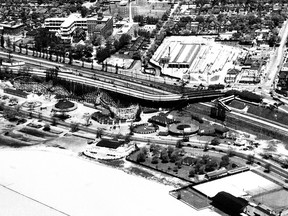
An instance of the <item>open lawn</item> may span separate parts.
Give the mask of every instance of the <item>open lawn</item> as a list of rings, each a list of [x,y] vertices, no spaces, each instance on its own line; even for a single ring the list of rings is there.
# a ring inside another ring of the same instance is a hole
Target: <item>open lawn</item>
[[[186,203],[196,209],[199,210],[207,207],[210,206],[210,201],[208,198],[201,195],[194,190],[188,187],[180,190],[171,192],[171,195]],[[181,194],[179,199],[179,194]]]
[[[53,137],[57,136],[51,133],[46,132],[32,128],[26,127],[24,127],[19,130],[19,131],[23,133],[24,133],[38,137],[44,138],[47,137]]]
[[[264,203],[266,205],[276,210],[279,210],[283,208],[287,207],[288,201],[288,191],[282,188],[280,189],[274,190],[270,192],[263,193],[259,195],[252,197],[252,199],[258,202]]]
[[[17,147],[27,146],[31,145],[31,143],[25,142],[11,137],[0,135],[0,146],[4,146]]]
[[[271,109],[264,107],[254,105],[249,103],[248,105],[247,103],[235,100],[234,100],[228,105],[230,106],[239,109],[244,109],[247,105],[248,107],[247,113],[249,113],[260,117],[284,124],[287,124],[288,120],[288,114],[276,109]]]
[[[195,174],[204,174],[219,169],[222,161],[222,155],[217,156],[213,155],[209,155],[209,152],[204,152],[200,155],[194,155],[190,153],[182,156],[178,149],[174,150],[178,156],[176,156],[177,160],[176,158],[175,163],[172,158],[174,157],[172,152],[167,161],[163,161],[160,156],[156,156],[151,152],[146,153],[145,161],[141,162],[137,162],[138,157],[143,151],[143,149],[140,150],[135,152],[129,155],[128,159],[134,162],[156,170],[182,179],[190,182],[195,183],[201,181],[200,179],[196,178],[197,175],[190,177],[189,175],[191,170],[195,170]],[[229,162],[225,167],[229,170],[242,166],[233,160],[233,158],[228,158]],[[154,161],[155,157],[157,157],[157,162]],[[158,150],[163,153],[163,148],[162,150]],[[192,162],[188,162],[191,158]]]
[[[234,108],[239,109],[244,109],[246,106],[247,105],[243,102],[236,100],[232,100],[234,101],[231,101],[228,105]]]

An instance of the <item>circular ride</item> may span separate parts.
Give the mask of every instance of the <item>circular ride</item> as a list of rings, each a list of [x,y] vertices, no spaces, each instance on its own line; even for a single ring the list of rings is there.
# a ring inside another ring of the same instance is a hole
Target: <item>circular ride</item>
[[[157,125],[151,124],[149,124],[145,123],[147,124],[142,124],[134,126],[132,130],[134,133],[143,134],[148,134],[153,133],[157,131],[159,127]]]
[[[52,107],[52,111],[57,112],[69,112],[74,110],[77,109],[77,104],[74,103],[66,99],[62,99],[60,100]]]
[[[169,127],[169,131],[171,134],[178,135],[189,135],[197,133],[199,129],[199,126],[195,124],[191,123],[174,123],[176,124],[171,124]]]
[[[42,104],[42,102],[38,101],[27,101],[23,103],[22,106],[22,107],[32,110],[37,107],[40,107]]]

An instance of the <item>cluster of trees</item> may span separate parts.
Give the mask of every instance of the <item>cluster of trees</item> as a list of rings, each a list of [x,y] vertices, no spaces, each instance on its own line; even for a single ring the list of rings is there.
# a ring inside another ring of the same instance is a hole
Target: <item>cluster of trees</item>
[[[237,96],[242,99],[245,100],[258,103],[262,102],[263,97],[252,92],[250,92],[246,90],[242,91],[234,90],[230,90],[225,93],[228,96],[233,95]]]
[[[246,9],[247,14],[243,15],[243,14],[228,15],[222,12],[223,8],[221,6],[221,10],[216,13],[209,12],[209,16],[203,16],[200,8],[199,15],[193,19],[189,16],[181,18],[178,22],[171,26],[167,26],[166,30],[168,35],[185,35],[206,33],[210,31],[216,33],[236,30],[237,32],[233,35],[233,39],[242,42],[251,41],[257,37],[255,31],[264,27],[271,30],[272,34],[264,35],[264,40],[271,46],[276,45],[279,40],[277,33],[272,33],[287,19],[287,14],[280,12],[270,12],[271,8],[264,8],[260,7],[257,9],[261,12],[257,13],[250,11],[250,12]],[[187,29],[186,25],[194,21],[199,23],[198,29]],[[203,2],[198,4],[199,6],[207,3]],[[239,8],[234,10],[239,11],[240,5]],[[228,7],[226,11],[230,10]]]
[[[128,34],[122,34],[118,41],[116,38],[113,43],[112,40],[106,40],[106,43],[104,49],[103,47],[99,47],[97,50],[96,59],[97,57],[98,62],[102,62],[112,54],[123,48],[131,42],[132,37]]]
[[[73,59],[77,59],[78,60],[83,58],[87,60],[88,59],[92,57],[93,47],[87,44],[85,45],[79,44],[75,46],[71,49]]]
[[[171,147],[173,146],[168,146],[168,148],[164,147],[162,147],[153,143],[150,145],[149,152],[148,149],[145,147],[141,148],[136,157],[136,161],[139,162],[145,162],[146,158],[150,157],[149,156],[148,153],[150,152],[151,159],[151,163],[153,164],[157,164],[161,161],[162,163],[166,163],[171,162],[169,163],[174,163],[180,166],[182,165],[182,157],[184,154],[184,150],[176,147],[177,148]]]
[[[58,51],[67,49],[67,44],[53,33],[48,30],[49,29],[44,28],[40,28],[35,31],[37,31],[36,33],[34,43],[35,41],[35,50],[37,51],[41,51],[48,48],[53,51],[56,52]]]
[[[137,32],[138,35],[148,39],[152,38],[151,37],[151,33],[148,31],[143,29],[139,29]]]
[[[229,165],[229,157],[226,155],[222,156],[220,163],[216,162],[218,161],[212,158],[208,155],[204,155],[196,158],[193,158],[192,164],[191,165],[192,167],[189,172],[189,177],[195,177],[195,175],[202,175],[208,172],[210,172],[216,170],[221,167],[225,167]]]
[[[158,17],[147,16],[137,15],[133,17],[133,21],[136,22],[140,23],[139,24],[139,26],[144,26],[144,24],[152,25],[156,25],[158,23],[159,19]]]

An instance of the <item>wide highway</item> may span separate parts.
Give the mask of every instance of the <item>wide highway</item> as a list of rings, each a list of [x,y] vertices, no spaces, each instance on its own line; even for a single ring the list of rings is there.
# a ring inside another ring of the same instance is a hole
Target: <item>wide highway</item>
[[[96,70],[90,70],[92,69],[74,67],[69,65],[69,69],[66,64],[54,62],[48,60],[35,57],[27,56],[20,55],[16,53],[11,54],[12,59],[25,62],[31,65],[39,66],[44,69],[34,69],[34,71],[41,71],[45,72],[45,68],[53,68],[57,67],[60,68],[60,71],[73,74],[76,76],[80,74],[85,77],[99,80],[105,83],[114,83],[115,86],[119,85],[124,86],[131,88],[136,89],[153,94],[170,94],[171,92],[164,91],[160,89],[143,84],[135,81],[136,80],[126,76],[125,80],[122,75],[113,74]],[[0,57],[7,58],[9,54],[4,51],[0,51]],[[103,86],[105,90],[105,85],[103,85]]]
[[[174,101],[216,97],[224,95],[219,91],[192,91],[183,95],[181,94],[177,94],[162,90],[154,87],[148,86],[146,82],[142,82],[142,80],[137,79],[130,77],[123,79],[125,76],[121,75],[95,70],[79,67],[74,67],[70,65],[57,62],[53,62],[45,59],[31,56],[23,55],[15,53],[11,53],[10,57],[15,60],[24,62],[46,68],[51,68],[60,67],[60,72],[58,73],[58,77],[87,85],[94,86],[111,91],[134,97],[150,101]],[[44,70],[38,69],[34,69],[29,72],[36,74],[40,76],[45,76]],[[4,58],[8,58],[9,53],[5,50],[0,50],[0,57]]]

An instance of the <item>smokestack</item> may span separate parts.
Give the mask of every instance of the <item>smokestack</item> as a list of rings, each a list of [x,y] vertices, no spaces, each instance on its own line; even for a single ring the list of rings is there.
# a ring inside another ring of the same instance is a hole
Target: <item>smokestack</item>
[[[129,8],[129,23],[133,23],[132,14],[131,0],[128,0]]]

